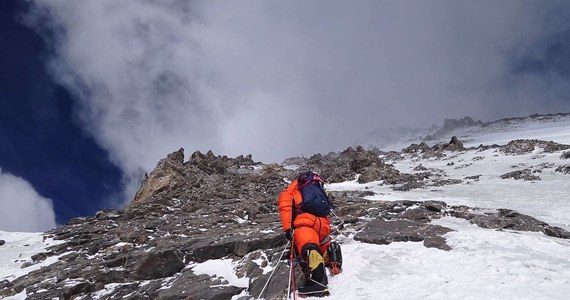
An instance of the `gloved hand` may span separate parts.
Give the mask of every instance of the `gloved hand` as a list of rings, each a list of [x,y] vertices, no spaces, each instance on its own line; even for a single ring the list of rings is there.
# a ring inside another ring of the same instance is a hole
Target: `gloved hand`
[[[289,229],[284,231],[285,236],[287,240],[291,241],[293,238],[293,228],[291,228]]]

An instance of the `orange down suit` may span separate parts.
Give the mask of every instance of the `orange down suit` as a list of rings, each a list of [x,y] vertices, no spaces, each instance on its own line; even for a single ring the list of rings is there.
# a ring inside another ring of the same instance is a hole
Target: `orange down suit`
[[[301,254],[303,246],[312,243],[320,247],[322,254],[326,253],[327,248],[330,243],[330,228],[329,217],[318,217],[312,214],[300,211],[300,205],[302,198],[298,185],[298,181],[294,180],[291,184],[282,191],[277,202],[279,208],[283,231],[289,230],[292,226],[293,219],[294,237],[294,241],[297,252]]]

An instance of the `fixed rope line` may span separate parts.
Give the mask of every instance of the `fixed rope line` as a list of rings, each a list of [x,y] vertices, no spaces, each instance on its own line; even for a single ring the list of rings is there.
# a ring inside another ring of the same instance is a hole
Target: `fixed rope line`
[[[275,267],[270,275],[263,288],[259,295],[259,297],[255,299],[261,299],[261,297],[264,293],[266,288],[267,288],[269,283],[280,264],[282,259],[288,248],[291,243],[290,241],[289,241],[282,252],[282,253]]]

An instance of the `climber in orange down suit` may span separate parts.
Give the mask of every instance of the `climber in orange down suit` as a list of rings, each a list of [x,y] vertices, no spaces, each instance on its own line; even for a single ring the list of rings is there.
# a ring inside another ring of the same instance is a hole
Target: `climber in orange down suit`
[[[296,179],[280,193],[277,204],[279,208],[282,227],[288,240],[293,240],[296,251],[300,254],[302,259],[307,262],[310,272],[310,276],[304,286],[298,289],[299,293],[306,292],[328,292],[326,286],[328,282],[326,275],[324,259],[323,257],[331,240],[330,235],[331,230],[330,227],[329,217],[319,217],[309,213],[301,211],[300,206],[302,199],[301,193],[298,186],[298,180]]]

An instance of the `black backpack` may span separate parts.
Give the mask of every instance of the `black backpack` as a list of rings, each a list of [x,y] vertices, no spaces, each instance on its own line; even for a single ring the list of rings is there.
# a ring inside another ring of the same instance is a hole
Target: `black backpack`
[[[323,187],[323,180],[317,173],[311,172],[304,172],[298,178],[298,188],[302,196],[301,207],[301,212],[307,212],[320,217],[325,217],[329,215],[333,207]]]

